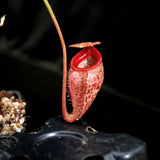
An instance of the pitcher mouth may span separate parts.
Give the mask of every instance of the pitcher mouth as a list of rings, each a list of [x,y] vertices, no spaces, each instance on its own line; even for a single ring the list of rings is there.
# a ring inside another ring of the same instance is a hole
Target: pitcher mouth
[[[70,64],[70,67],[76,71],[82,71],[91,70],[95,68],[99,65],[100,65],[102,61],[102,57],[99,51],[94,47],[87,47],[85,48],[73,57]]]

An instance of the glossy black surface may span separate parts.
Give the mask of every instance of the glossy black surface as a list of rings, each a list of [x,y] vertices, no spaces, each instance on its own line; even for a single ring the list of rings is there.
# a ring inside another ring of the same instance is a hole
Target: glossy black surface
[[[134,137],[124,134],[107,134],[103,132],[98,132],[85,124],[82,120],[76,124],[71,124],[64,122],[63,117],[58,117],[48,120],[45,126],[42,127],[37,131],[29,133],[23,133],[13,136],[0,136],[0,156],[1,160],[9,160],[13,159],[16,160],[21,157],[22,159],[31,160],[83,160],[93,159],[112,160],[147,160],[146,147],[145,143],[138,139]]]

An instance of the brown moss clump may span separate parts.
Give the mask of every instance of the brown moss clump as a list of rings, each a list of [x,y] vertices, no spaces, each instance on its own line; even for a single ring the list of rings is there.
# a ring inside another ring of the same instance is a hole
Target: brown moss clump
[[[21,99],[17,99],[10,93],[6,91],[2,90],[0,93],[0,136],[1,134],[6,135],[12,135],[17,132],[21,132],[24,128],[25,117],[24,116],[26,112],[25,110],[26,106],[26,102],[22,101]]]

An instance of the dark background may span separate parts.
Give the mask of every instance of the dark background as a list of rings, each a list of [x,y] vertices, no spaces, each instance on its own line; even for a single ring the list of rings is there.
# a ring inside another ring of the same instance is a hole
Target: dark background
[[[159,29],[158,5],[153,2],[129,0],[113,0],[109,1],[103,0],[49,0],[53,8],[63,33],[67,46],[74,43],[89,41],[100,41],[103,43],[96,47],[102,54],[105,73],[105,77],[103,86],[92,106],[84,117],[90,126],[100,131],[111,133],[126,133],[137,137],[146,142],[148,150],[147,150],[149,159],[157,158],[158,154],[159,136],[158,132],[159,128],[160,105],[159,96],[160,87],[159,68],[159,60],[158,56],[159,52],[158,44],[159,36]],[[0,80],[0,89],[11,90],[19,90],[27,103],[27,116],[28,114],[26,132],[31,131],[42,125],[50,118],[61,114],[62,62],[62,52],[58,36],[54,26],[42,0],[32,0],[28,1],[16,0],[5,0],[0,2],[0,16],[6,13],[6,20],[4,26],[0,28],[0,69],[1,73]],[[80,50],[67,47],[68,55],[68,69],[71,58]]]

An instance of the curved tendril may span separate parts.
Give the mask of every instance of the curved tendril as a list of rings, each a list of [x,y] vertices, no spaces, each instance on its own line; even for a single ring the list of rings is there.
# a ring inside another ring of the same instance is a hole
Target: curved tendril
[[[70,114],[67,112],[66,101],[66,88],[67,72],[67,54],[65,42],[63,36],[59,25],[52,9],[48,1],[49,0],[43,0],[50,15],[56,28],[57,32],[59,36],[62,48],[63,56],[63,80],[62,85],[63,83],[62,88],[62,110],[64,119],[68,122],[72,122],[75,121],[75,117],[74,116],[75,112],[71,111],[73,112]]]

